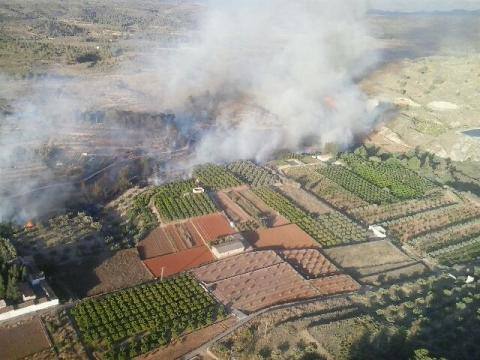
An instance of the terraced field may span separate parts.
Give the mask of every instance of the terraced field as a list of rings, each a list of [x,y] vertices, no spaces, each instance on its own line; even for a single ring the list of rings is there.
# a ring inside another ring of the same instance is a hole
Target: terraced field
[[[313,167],[306,168],[304,167],[299,167],[286,170],[287,175],[293,178],[297,181],[301,183],[304,188],[316,196],[324,200],[339,210],[345,210],[353,208],[356,208],[368,205],[368,202],[367,202],[351,192],[345,189],[330,179],[315,171]]]
[[[394,197],[401,199],[417,198],[425,194],[425,192],[433,187],[433,184],[412,171],[406,168],[393,158],[386,162],[376,162],[368,161],[354,154],[344,154],[342,158],[352,171],[380,189],[388,188]]]
[[[396,199],[389,191],[374,185],[345,167],[337,165],[328,165],[330,166],[321,167],[317,170],[318,172],[352,193],[358,196],[362,199],[371,204],[383,204],[395,202]]]
[[[221,166],[210,164],[197,167],[194,171],[193,175],[200,183],[204,187],[209,190],[213,191],[217,191],[223,189],[235,187],[241,185],[241,181],[225,168]]]
[[[268,205],[287,218],[291,222],[296,224],[321,245],[324,247],[329,247],[344,243],[348,243],[366,240],[367,231],[342,214],[333,211],[322,215],[316,219],[304,211],[295,206],[294,203],[283,195],[269,188],[263,187],[254,189],[255,194],[259,196]]]
[[[161,218],[165,222],[184,219],[192,217],[204,215],[212,213],[216,211],[216,207],[206,193],[195,194],[191,191],[198,185],[192,180],[176,182],[159,187],[156,191],[154,197],[154,204]]]
[[[302,249],[300,250],[287,250],[279,251],[279,255],[286,261],[292,265],[295,269],[308,278],[317,278],[323,276],[331,275],[339,272],[336,266],[331,263],[318,249]]]
[[[330,276],[318,278],[319,279],[310,280],[310,283],[318,290],[320,295],[327,295],[336,294],[355,291],[359,289],[360,285],[349,276],[344,274],[339,274]]]
[[[420,199],[414,199],[392,204],[378,205],[374,204],[347,210],[350,215],[368,225],[378,224],[383,222],[397,219],[422,212],[439,208],[454,204],[459,201],[453,196],[445,193],[437,193],[434,195]]]
[[[317,296],[317,291],[305,280],[287,263],[282,262],[266,268],[260,269],[247,273],[221,280],[215,283],[214,295],[222,302],[247,313],[251,313],[272,305],[310,298]]]
[[[232,163],[227,166],[227,169],[233,173],[236,177],[249,184],[253,186],[259,186],[272,185],[280,181],[279,177],[266,169],[262,167],[257,165],[250,161],[238,161]]]
[[[391,234],[401,242],[406,242],[414,238],[435,230],[439,230],[445,227],[463,223],[476,218],[480,217],[480,206],[477,206],[471,203],[462,203],[464,204],[453,205],[415,215],[408,216],[395,221],[387,222],[386,226]]]

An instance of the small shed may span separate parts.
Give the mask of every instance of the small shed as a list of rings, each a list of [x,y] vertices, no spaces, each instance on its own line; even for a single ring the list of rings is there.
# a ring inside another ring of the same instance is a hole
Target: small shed
[[[36,298],[36,296],[32,288],[29,283],[23,282],[19,284],[19,289],[22,295],[22,300],[25,302],[29,301],[37,299]]]
[[[245,240],[241,234],[234,234],[217,240],[211,244],[211,250],[214,256],[218,259],[227,257],[235,255],[244,252],[246,248],[245,244]]]
[[[385,238],[386,236],[386,231],[382,226],[376,225],[371,225],[373,226],[369,226],[369,231],[370,229],[373,233],[375,237],[380,238]]]

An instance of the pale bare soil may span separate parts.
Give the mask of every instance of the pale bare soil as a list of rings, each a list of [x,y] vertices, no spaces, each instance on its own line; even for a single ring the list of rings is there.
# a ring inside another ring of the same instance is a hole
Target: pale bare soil
[[[386,240],[337,247],[324,250],[326,255],[336,264],[362,283],[377,285],[384,282],[393,281],[402,278],[420,274],[427,269],[424,265],[409,257],[396,247]]]

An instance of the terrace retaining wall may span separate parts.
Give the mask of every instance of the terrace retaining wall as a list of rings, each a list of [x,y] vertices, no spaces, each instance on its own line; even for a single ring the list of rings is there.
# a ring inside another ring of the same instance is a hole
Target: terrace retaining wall
[[[11,319],[15,317],[31,313],[51,307],[55,306],[59,304],[59,300],[57,299],[53,299],[48,301],[36,304],[31,305],[26,307],[20,308],[13,310],[0,314],[0,321]]]

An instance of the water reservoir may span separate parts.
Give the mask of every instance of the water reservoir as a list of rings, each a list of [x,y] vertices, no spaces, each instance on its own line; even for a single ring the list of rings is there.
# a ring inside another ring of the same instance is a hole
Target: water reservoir
[[[463,131],[462,133],[466,135],[471,137],[480,138],[480,129],[470,129],[472,130]]]

